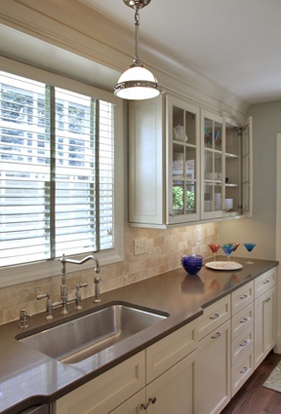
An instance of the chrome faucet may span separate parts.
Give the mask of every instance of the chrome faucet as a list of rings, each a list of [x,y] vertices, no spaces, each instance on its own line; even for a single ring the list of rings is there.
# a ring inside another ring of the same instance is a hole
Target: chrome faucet
[[[71,301],[68,300],[68,291],[66,281],[66,263],[75,264],[80,265],[90,260],[94,260],[95,264],[94,270],[96,274],[100,273],[100,268],[98,259],[94,257],[96,256],[91,255],[87,256],[79,261],[80,260],[76,260],[67,258],[66,257],[64,253],[60,259],[60,260],[62,264],[61,295],[62,314],[66,314],[68,313],[67,308],[67,303]]]

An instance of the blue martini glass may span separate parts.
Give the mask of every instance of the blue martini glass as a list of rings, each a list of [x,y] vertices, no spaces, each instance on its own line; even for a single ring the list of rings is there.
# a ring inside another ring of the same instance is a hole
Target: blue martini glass
[[[233,243],[226,243],[221,246],[221,247],[226,255],[227,257],[227,261],[231,260],[230,259],[230,256],[234,248],[234,247]]]
[[[244,247],[245,246],[249,253],[253,250],[256,245],[255,243],[244,243]],[[253,262],[249,261],[247,262],[245,263],[247,264],[254,264]]]

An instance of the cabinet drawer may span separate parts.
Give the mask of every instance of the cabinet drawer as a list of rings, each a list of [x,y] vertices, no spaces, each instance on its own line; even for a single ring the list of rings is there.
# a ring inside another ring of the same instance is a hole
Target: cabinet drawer
[[[197,342],[195,336],[195,322],[191,322],[146,349],[146,368],[147,382],[150,382],[179,361],[192,352],[197,348]]]
[[[106,414],[112,410],[131,396],[145,386],[145,350],[114,367],[108,371],[57,400],[56,405],[56,414]]]
[[[204,314],[197,320],[197,324],[198,340],[200,340],[210,333],[215,329],[219,327],[219,326],[230,318],[230,296],[228,295],[215,303],[204,309]]]
[[[276,281],[276,269],[274,268],[267,272],[256,278],[254,282],[255,290],[255,298],[259,297],[262,294],[270,288],[275,285]]]
[[[237,313],[232,317],[231,326],[231,339],[232,341],[236,338],[246,329],[251,325],[253,324],[254,305],[252,303]]]
[[[236,363],[232,368],[232,373],[231,378],[232,376],[231,392],[231,396],[232,398],[235,394],[248,379],[251,375],[253,372],[253,348],[250,348],[244,356],[236,362]]]
[[[254,287],[253,282],[250,282],[235,291],[231,294],[231,304],[232,316],[236,314],[236,313],[240,311],[248,305],[253,302],[254,296]]]
[[[234,365],[248,350],[248,349],[253,347],[253,335],[254,337],[253,329],[253,325],[251,325],[234,340],[231,345],[231,357],[232,365]]]

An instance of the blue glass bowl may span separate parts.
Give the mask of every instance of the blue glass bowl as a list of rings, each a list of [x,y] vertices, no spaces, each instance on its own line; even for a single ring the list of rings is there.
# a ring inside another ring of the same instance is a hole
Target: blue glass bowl
[[[203,257],[200,255],[192,254],[190,255],[186,255],[182,256],[181,261],[181,263],[183,267],[189,275],[194,275],[198,273],[201,269],[203,265]]]

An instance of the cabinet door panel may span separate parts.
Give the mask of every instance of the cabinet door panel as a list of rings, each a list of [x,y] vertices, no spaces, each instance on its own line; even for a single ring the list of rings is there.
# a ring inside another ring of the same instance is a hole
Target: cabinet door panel
[[[195,399],[196,409],[196,413],[205,414],[219,414],[230,400],[230,322],[228,321],[200,341],[196,363],[195,377],[196,381],[195,391],[196,395]]]
[[[255,304],[255,340],[254,344],[255,366],[256,367],[260,364],[275,344],[275,286],[264,293],[256,299]]]
[[[130,104],[130,115],[129,148],[130,157],[129,170],[129,221],[136,223],[143,223],[155,225],[164,225],[164,216],[163,203],[165,191],[164,170],[163,160],[164,155],[163,134],[163,116],[162,112],[164,103],[164,98],[160,97],[149,101],[132,101]]]
[[[195,359],[196,351],[182,360],[146,387],[148,388],[146,392],[148,407],[147,414],[195,414],[194,402],[193,398],[195,381],[194,375],[195,369]]]

